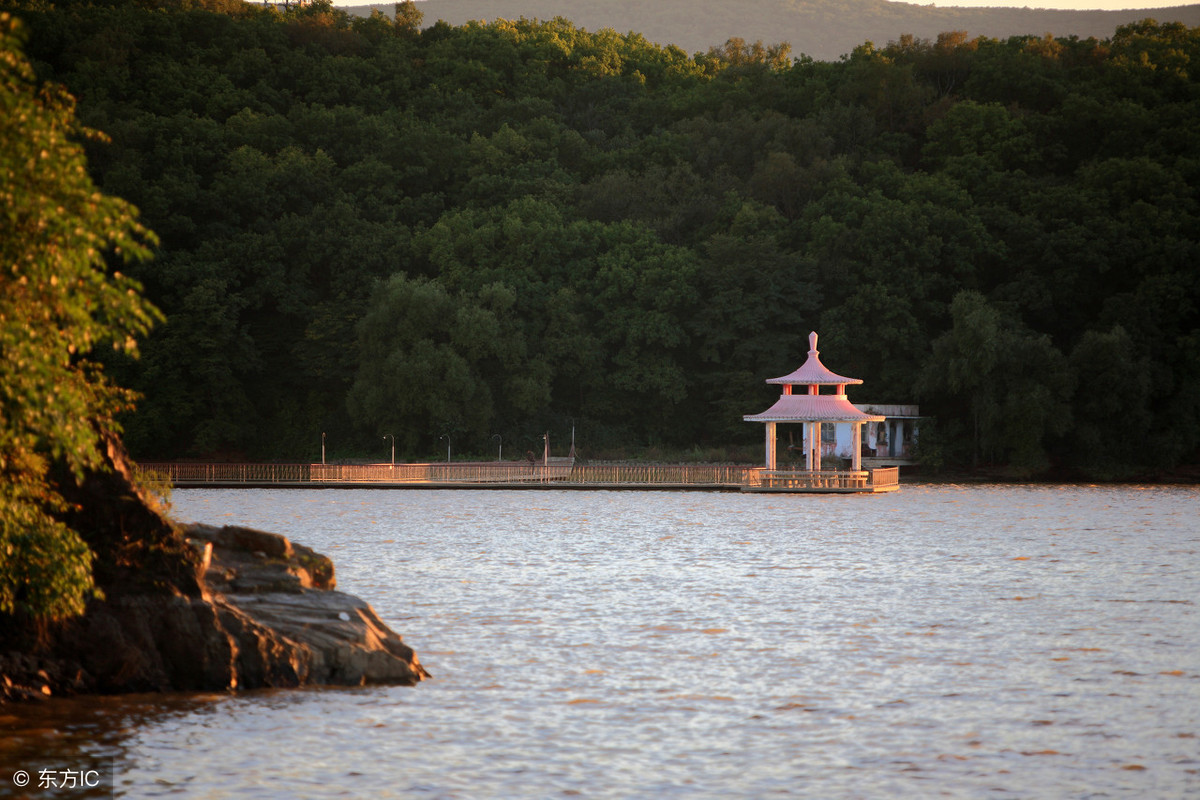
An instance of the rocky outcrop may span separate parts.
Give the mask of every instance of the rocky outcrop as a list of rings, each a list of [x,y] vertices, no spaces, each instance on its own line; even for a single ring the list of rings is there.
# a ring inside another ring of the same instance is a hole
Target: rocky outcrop
[[[200,543],[206,564],[205,582],[217,607],[248,618],[251,624],[261,626],[285,641],[299,645],[307,657],[299,660],[298,682],[350,685],[366,683],[414,683],[428,676],[409,647],[381,621],[372,608],[359,598],[337,591],[333,563],[326,557],[279,535],[233,526],[218,528],[195,524],[185,530],[193,542]]]
[[[165,690],[222,690],[311,685],[414,684],[428,676],[413,652],[360,598],[335,590],[334,567],[328,558],[275,534],[243,528],[190,525],[182,530],[201,554],[203,570],[200,596],[125,594],[90,604],[86,614],[52,631],[53,644],[29,654],[0,654],[0,697],[20,698],[83,692],[112,693]]]
[[[89,692],[108,693],[166,690],[223,690],[310,685],[414,684],[428,676],[413,652],[364,601],[336,590],[333,563],[326,557],[274,533],[233,526],[178,525],[163,517],[137,487],[117,454],[119,468],[92,486],[82,485],[71,499],[77,508],[97,508],[84,494],[95,493],[114,514],[73,519],[96,554],[95,573],[105,598],[92,600],[83,616],[54,625],[12,618],[0,619],[0,701]]]

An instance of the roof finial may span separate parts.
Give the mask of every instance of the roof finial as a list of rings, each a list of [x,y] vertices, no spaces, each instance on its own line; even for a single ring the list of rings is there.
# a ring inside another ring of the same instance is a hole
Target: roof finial
[[[812,331],[809,335],[809,340],[810,348],[809,353],[814,354],[818,353],[817,348],[817,340],[818,336],[816,332]]]

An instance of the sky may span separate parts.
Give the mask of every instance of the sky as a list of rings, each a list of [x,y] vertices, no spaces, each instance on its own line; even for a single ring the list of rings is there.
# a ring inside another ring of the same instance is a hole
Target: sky
[[[1057,9],[1084,10],[1094,9],[1107,10],[1158,8],[1186,5],[1191,3],[1172,2],[1168,0],[1016,0],[946,0],[942,2],[922,2],[918,1],[913,4],[922,5],[935,5],[939,7],[1023,7]],[[381,0],[334,0],[334,6],[347,6],[364,5]]]
[[[1114,10],[1160,8],[1190,4],[1170,1],[1172,0],[1023,0],[1019,2],[1004,2],[1004,0],[945,0],[947,1],[931,3],[939,7],[1021,7],[1074,10]],[[919,5],[927,5],[930,3],[914,2]]]

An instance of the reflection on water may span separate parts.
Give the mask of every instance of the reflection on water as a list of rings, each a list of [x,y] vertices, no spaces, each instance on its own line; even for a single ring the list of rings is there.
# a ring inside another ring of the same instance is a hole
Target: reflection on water
[[[135,730],[164,724],[172,718],[187,718],[209,703],[226,699],[224,695],[197,694],[158,694],[111,697],[63,698],[34,704],[0,707],[0,797],[32,797],[96,798],[113,796],[114,772],[120,773],[129,755],[128,740]],[[18,776],[22,771],[29,780]]]
[[[1197,616],[1200,491],[1191,488],[973,487],[907,485],[899,494],[863,497],[705,493],[482,491],[177,491],[175,514],[183,520],[244,524],[281,532],[334,557],[340,587],[366,598],[416,651],[435,679],[420,686],[260,693],[190,699],[80,700],[51,723],[21,709],[3,721],[8,730],[33,728],[0,749],[0,764],[26,758],[116,758],[118,796],[527,798],[532,797],[866,797],[899,796],[1176,797],[1200,792],[1200,621]]]

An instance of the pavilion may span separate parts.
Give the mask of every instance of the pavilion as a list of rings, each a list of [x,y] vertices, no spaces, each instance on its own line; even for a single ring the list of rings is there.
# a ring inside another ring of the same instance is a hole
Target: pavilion
[[[808,358],[802,366],[786,376],[768,379],[765,383],[782,385],[782,394],[775,404],[759,414],[743,416],[744,421],[765,423],[765,466],[747,489],[755,491],[820,491],[863,492],[888,491],[897,488],[896,471],[886,469],[865,471],[861,469],[862,425],[869,422],[883,422],[885,417],[861,411],[847,399],[846,385],[861,384],[862,380],[838,375],[824,366],[819,357],[816,332],[810,332]],[[822,424],[849,423],[852,431],[851,460],[850,469],[822,470]],[[778,470],[778,427],[780,423],[802,424],[803,430],[804,470]],[[834,386],[834,392],[822,394],[821,387]]]

